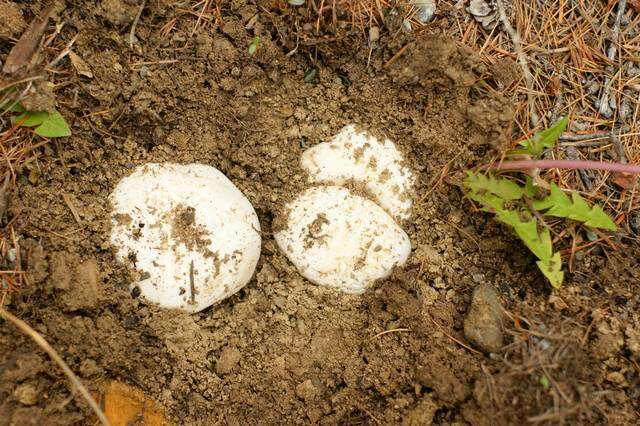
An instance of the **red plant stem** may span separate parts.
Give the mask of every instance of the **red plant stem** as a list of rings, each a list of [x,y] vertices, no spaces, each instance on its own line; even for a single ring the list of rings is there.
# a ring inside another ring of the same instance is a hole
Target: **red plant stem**
[[[640,174],[640,165],[581,160],[519,160],[517,161],[508,161],[496,162],[482,166],[481,167],[482,170],[518,170],[541,169],[550,169],[554,168],[565,169],[569,169],[602,170],[612,172],[616,172],[634,174]]]

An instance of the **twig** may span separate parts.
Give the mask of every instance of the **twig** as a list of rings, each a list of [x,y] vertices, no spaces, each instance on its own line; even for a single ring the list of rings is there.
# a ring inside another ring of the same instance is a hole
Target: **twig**
[[[611,41],[607,53],[607,57],[609,61],[614,62],[617,51],[617,46],[619,39],[620,28],[626,7],[626,0],[619,0],[617,8],[617,12],[612,31]],[[610,93],[612,80],[608,75],[605,79],[605,83],[602,95],[599,101],[598,112],[603,116],[607,118],[611,117],[612,111],[610,104],[610,99],[611,95]]]
[[[0,317],[13,324],[29,337],[42,349],[47,353],[50,357],[63,371],[73,386],[75,390],[79,391],[82,396],[86,401],[94,412],[103,426],[110,426],[110,422],[100,408],[89,392],[69,367],[53,348],[48,344],[46,340],[26,323],[1,307],[0,308]]]
[[[21,84],[21,83],[30,82],[37,80],[44,79],[46,75],[38,75],[36,76],[30,77],[11,82],[6,84],[7,85],[0,86],[0,91],[3,91],[14,86]]]
[[[399,59],[401,55],[405,52],[408,47],[414,43],[410,42],[404,46],[389,59],[383,66],[383,68],[387,68],[397,60]]]
[[[82,222],[77,210],[71,198],[68,194],[63,194],[62,196],[63,200],[71,212],[76,222],[80,225],[82,225]]]
[[[587,191],[591,190],[593,184],[589,175],[586,170],[580,169],[578,172],[581,181]],[[569,160],[579,160],[578,152],[575,146],[566,146],[565,151]]]
[[[600,132],[602,133],[580,134],[566,134],[559,137],[560,141],[571,141],[575,142],[579,141],[609,139],[612,132]]]
[[[195,295],[196,291],[195,287],[194,266],[194,261],[192,260],[190,264],[189,278],[190,282],[190,302],[192,305],[195,304]]]
[[[587,160],[520,160],[516,161],[509,161],[497,162],[481,166],[481,170],[516,170],[545,169],[551,169],[556,168],[561,169],[584,170],[601,170],[605,171],[635,174],[640,174],[640,165],[604,162]]]
[[[76,34],[67,45],[63,51],[54,59],[48,64],[46,68],[52,68],[66,56],[70,53],[75,42],[79,34]]]
[[[610,140],[612,144],[616,154],[618,158],[616,159],[621,163],[625,164],[627,163],[627,159],[624,148],[621,142],[620,141],[619,137],[612,132],[610,135]]]
[[[377,334],[370,338],[372,339],[369,340],[372,340],[381,336],[387,334],[395,332],[408,332],[411,330],[407,328],[396,328],[398,329],[393,329],[384,331]]]
[[[431,321],[438,327],[440,331],[450,339],[464,348],[475,354],[483,355],[483,353],[479,351],[474,349],[452,336],[451,334],[447,333],[445,329],[437,322],[432,318],[431,317]]]
[[[505,9],[502,0],[497,0],[497,7],[500,19],[512,40],[516,51],[518,62],[522,68],[526,86],[527,86],[527,98],[531,124],[533,128],[538,124],[539,118],[535,108],[535,104],[533,84],[533,77],[529,68],[527,57],[523,50],[521,38],[518,32],[511,24],[507,17]]]
[[[193,36],[197,30],[205,12],[209,6],[210,2],[210,0],[206,0],[203,5],[203,7],[199,15],[195,25],[190,35],[191,36]]]
[[[136,39],[135,33],[137,25],[141,17],[143,11],[146,5],[146,0],[143,0],[135,18],[132,24],[129,35],[129,44],[130,48],[133,48],[135,37]]]

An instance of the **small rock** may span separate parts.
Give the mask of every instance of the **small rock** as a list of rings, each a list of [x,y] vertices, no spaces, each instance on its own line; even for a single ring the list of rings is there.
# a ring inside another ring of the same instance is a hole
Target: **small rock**
[[[231,372],[236,366],[239,362],[241,358],[241,354],[239,350],[234,346],[226,346],[222,351],[216,365],[216,372],[219,374],[227,374]]]
[[[16,387],[14,391],[14,397],[22,404],[27,406],[31,406],[36,404],[38,399],[38,392],[34,385],[28,383],[24,383]]]
[[[636,329],[629,325],[625,329],[625,334],[627,338],[626,340],[626,344],[629,349],[634,356],[640,357],[640,328]]]
[[[467,11],[476,17],[483,17],[488,15],[492,12],[492,8],[489,5],[485,0],[471,0],[469,7],[468,6]]]
[[[379,40],[380,32],[379,27],[375,26],[372,26],[369,30],[369,42],[372,44]]]
[[[612,372],[608,374],[607,373],[606,380],[609,382],[615,385],[619,386],[624,387],[628,386],[625,376],[621,373],[617,371],[616,372]]]
[[[474,345],[488,353],[494,353],[500,351],[504,343],[504,336],[502,323],[503,309],[496,290],[490,285],[484,284],[477,287],[474,291],[470,309],[464,323],[464,329],[465,337]]]
[[[413,3],[417,10],[416,17],[421,23],[425,23],[430,22],[433,18],[436,12],[436,4],[435,0],[413,0]]]

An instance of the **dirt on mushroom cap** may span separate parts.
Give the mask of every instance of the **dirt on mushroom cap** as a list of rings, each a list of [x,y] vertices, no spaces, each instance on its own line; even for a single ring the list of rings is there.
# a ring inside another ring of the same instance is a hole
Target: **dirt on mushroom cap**
[[[631,336],[638,332],[638,296],[631,291],[635,279],[624,260],[585,256],[574,258],[575,278],[564,293],[573,299],[563,307],[561,298],[548,305],[548,290],[526,250],[482,214],[473,215],[457,190],[440,182],[443,167],[461,168],[485,158],[488,144],[503,143],[508,119],[505,100],[484,99],[470,89],[473,73],[485,71],[472,54],[439,37],[421,40],[387,71],[382,71],[383,58],[374,56],[367,70],[365,53],[354,56],[350,50],[327,60],[315,85],[302,82],[309,65],[304,57],[286,58],[267,33],[253,58],[245,50],[253,36],[243,26],[259,9],[234,1],[222,33],[200,32],[174,65],[149,65],[147,74],[131,63],[131,54],[119,25],[130,18],[113,17],[88,2],[70,2],[66,17],[80,33],[75,48],[94,70],[95,79],[60,88],[56,94],[68,117],[74,117],[74,134],[60,149],[53,144],[34,165],[42,170],[36,184],[22,183],[8,210],[21,231],[30,283],[9,307],[37,328],[87,383],[108,377],[134,384],[164,406],[175,424],[320,421],[326,423],[399,423],[402,418],[479,424],[491,412],[498,424],[523,421],[553,406],[553,396],[539,385],[540,376],[514,369],[526,361],[520,351],[508,365],[467,351],[446,335],[462,338],[462,320],[477,282],[490,281],[503,293],[507,309],[523,309],[523,315],[543,318],[547,333],[585,342],[559,354],[553,379],[562,386],[572,418],[631,422],[638,405],[632,361],[640,358]],[[104,201],[120,177],[139,164],[151,161],[203,162],[219,168],[248,196],[261,219],[265,242],[256,277],[244,290],[218,306],[196,315],[159,311],[127,295],[132,272],[118,266],[108,245],[109,207]],[[279,251],[270,235],[277,210],[308,185],[298,162],[304,147],[330,139],[344,124],[356,123],[395,141],[417,176],[413,217],[407,228],[415,249],[405,268],[364,296],[349,296],[307,284]],[[65,424],[82,421],[89,412],[72,401],[64,378],[21,336],[8,327],[0,327],[0,419],[38,419]],[[93,302],[71,312],[53,273],[56,253],[76,255],[78,264],[95,259],[101,291]],[[154,60],[176,59],[163,49],[181,47],[181,40],[159,40],[147,31],[146,54]],[[12,392],[21,383],[31,383],[37,393],[34,406],[23,406]],[[82,222],[77,224],[59,194],[73,194]],[[162,15],[161,3],[148,2],[152,14]],[[562,340],[549,340],[550,350],[559,350]],[[233,367],[227,367],[229,348],[234,348]],[[79,105],[71,108],[77,86]],[[596,308],[613,315],[593,313]]]

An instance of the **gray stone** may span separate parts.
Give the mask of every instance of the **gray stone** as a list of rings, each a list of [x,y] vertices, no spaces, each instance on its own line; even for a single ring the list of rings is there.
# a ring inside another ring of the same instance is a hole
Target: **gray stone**
[[[485,284],[477,286],[474,291],[470,309],[464,322],[464,331],[466,339],[475,346],[487,353],[492,353],[499,352],[504,344],[504,334],[502,321],[503,317],[503,309],[497,292],[491,285]]]

